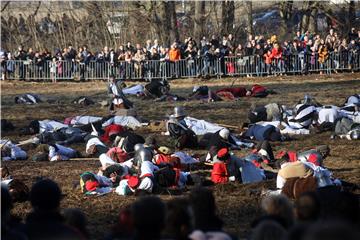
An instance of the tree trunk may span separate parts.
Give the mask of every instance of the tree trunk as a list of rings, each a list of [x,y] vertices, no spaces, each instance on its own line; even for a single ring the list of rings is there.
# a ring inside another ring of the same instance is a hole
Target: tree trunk
[[[176,11],[176,5],[175,7],[176,2],[174,1],[169,1],[168,4],[168,11],[171,16],[171,41],[175,41],[173,40],[179,41],[180,39],[178,27]],[[164,19],[164,21],[169,21],[165,19]]]
[[[317,31],[317,22],[318,6],[318,2],[312,2],[311,7],[311,13],[309,19],[309,26],[308,28],[309,32],[314,33],[318,32]]]
[[[163,43],[168,46],[170,45],[170,40],[169,33],[171,30],[171,16],[170,11],[168,11],[169,2],[167,2],[163,1],[162,3],[161,1],[160,13],[160,17],[163,28],[163,31],[161,32],[162,38]]]
[[[205,33],[205,28],[204,30],[205,24],[205,16],[204,18],[205,12],[206,2],[204,1],[196,1],[195,3],[195,7],[194,26],[194,30],[193,34],[196,40],[200,40],[203,37]]]
[[[234,11],[235,7],[234,5],[234,1],[230,1],[226,0],[227,1],[222,1],[221,5],[222,9],[222,26],[221,31],[222,35],[226,35],[230,33],[232,33],[234,22]],[[252,20],[251,21],[252,23]]]
[[[306,3],[305,1],[305,11],[302,17],[301,24],[301,32],[303,33],[307,31],[309,27],[310,18],[311,12],[311,7],[312,3],[311,1],[307,1]]]
[[[292,9],[293,5],[293,1],[283,1],[281,2],[280,3],[280,17],[287,22],[287,20],[291,19]]]
[[[356,1],[352,0],[349,2],[348,17],[348,24],[347,24],[349,28],[349,30],[353,27],[354,27],[356,17],[355,10],[355,2]]]
[[[245,1],[245,8],[247,20],[246,23],[246,29],[247,35],[254,35],[253,23],[252,12],[252,2],[250,1]]]

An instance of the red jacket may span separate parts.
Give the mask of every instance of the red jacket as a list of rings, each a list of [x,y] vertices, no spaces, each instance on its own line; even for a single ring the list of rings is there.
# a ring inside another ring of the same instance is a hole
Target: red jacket
[[[246,96],[246,92],[247,92],[246,88],[242,87],[233,87],[231,88],[225,88],[217,90],[216,93],[217,94],[221,92],[229,92],[233,94],[233,96],[239,98],[237,97],[242,97]]]
[[[110,142],[109,135],[110,137],[110,133],[120,133],[124,131],[125,130],[123,126],[115,124],[111,124],[104,128],[105,132],[104,135],[99,139],[102,141],[108,143]]]
[[[272,58],[279,59],[283,58],[282,57],[282,48],[280,47],[278,48],[273,48],[272,51]]]
[[[216,162],[218,163],[214,163],[213,168],[211,174],[211,180],[215,183],[227,183],[228,181],[228,177],[229,177],[226,165],[224,162]]]
[[[256,96],[261,93],[264,92],[266,92],[266,88],[260,85],[256,84],[251,88],[251,96]]]

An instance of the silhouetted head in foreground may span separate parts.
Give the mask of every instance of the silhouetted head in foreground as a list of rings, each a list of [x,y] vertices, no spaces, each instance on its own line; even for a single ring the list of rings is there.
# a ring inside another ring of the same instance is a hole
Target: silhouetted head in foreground
[[[34,184],[31,190],[30,195],[30,199],[32,207],[37,211],[57,211],[59,208],[62,195],[61,191],[57,183],[49,179],[43,179],[45,180],[41,180]]]
[[[164,226],[165,216],[165,205],[160,198],[153,196],[146,196],[140,198],[133,203],[131,211],[132,213],[132,217],[134,225],[134,235],[135,233],[134,239],[140,240],[151,239],[160,239],[161,231]]]

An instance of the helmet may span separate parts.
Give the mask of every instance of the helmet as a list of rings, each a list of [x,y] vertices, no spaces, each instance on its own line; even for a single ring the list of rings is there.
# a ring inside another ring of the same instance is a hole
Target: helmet
[[[178,106],[174,108],[174,114],[173,116],[177,118],[178,117],[184,117],[186,115],[183,107]]]
[[[219,133],[220,137],[226,140],[228,140],[230,133],[230,131],[226,128],[222,128],[224,129],[221,129]]]
[[[136,151],[135,153],[134,160],[134,164],[138,166],[141,166],[142,162],[147,161],[151,161],[153,156],[152,152],[148,149],[143,147]]]
[[[135,144],[134,147],[134,151],[137,152],[141,149],[144,148],[144,144],[138,143],[139,144]]]
[[[360,138],[360,129],[355,129],[351,131],[350,135],[350,139],[353,140],[359,140]]]

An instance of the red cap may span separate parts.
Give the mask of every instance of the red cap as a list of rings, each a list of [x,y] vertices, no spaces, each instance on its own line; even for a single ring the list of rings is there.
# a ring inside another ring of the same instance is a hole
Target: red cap
[[[88,181],[85,183],[85,187],[87,191],[92,191],[96,190],[97,187],[99,187],[99,183],[96,181]]]
[[[217,154],[218,159],[226,159],[228,157],[229,153],[229,152],[228,148],[223,148],[219,150]]]
[[[131,176],[130,178],[129,176],[128,182],[128,186],[131,188],[136,188],[139,184],[140,182],[138,177],[136,176]]]

